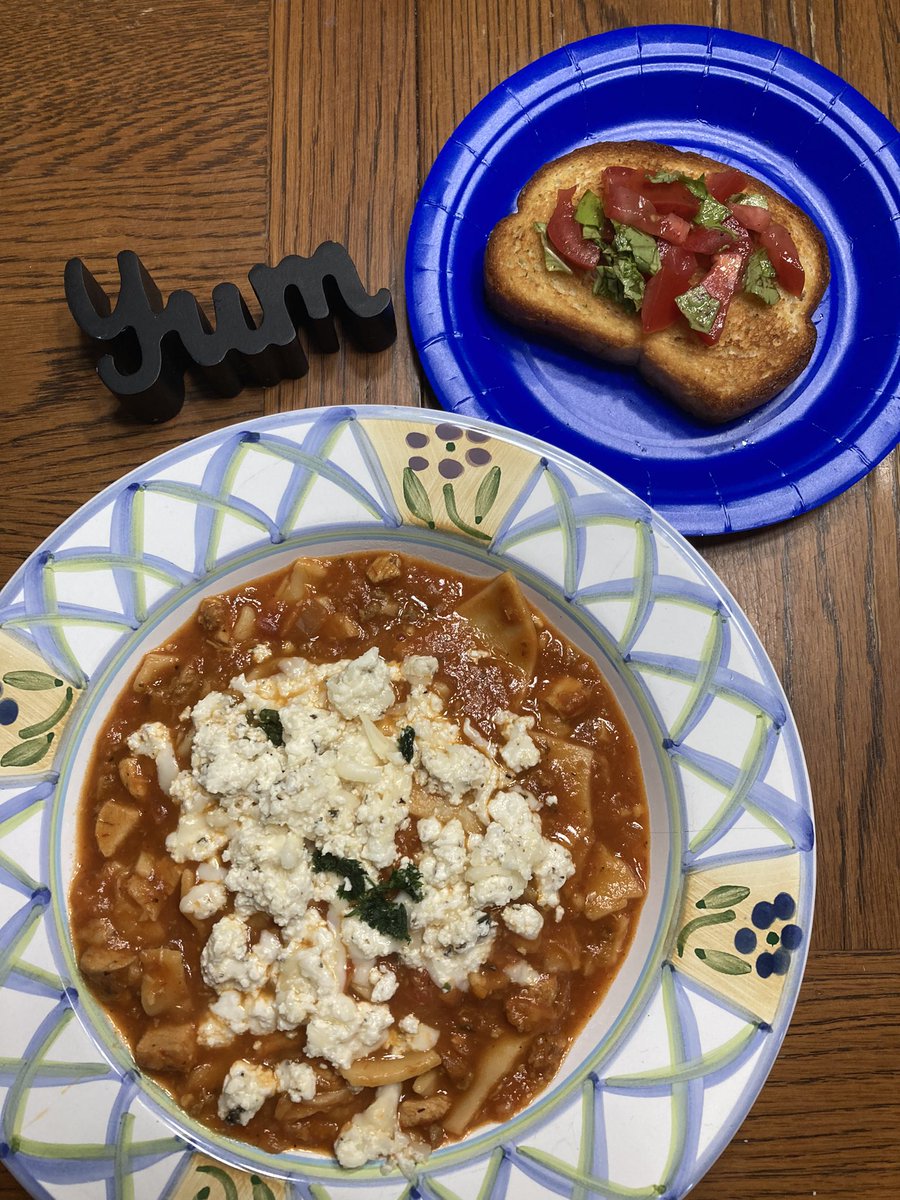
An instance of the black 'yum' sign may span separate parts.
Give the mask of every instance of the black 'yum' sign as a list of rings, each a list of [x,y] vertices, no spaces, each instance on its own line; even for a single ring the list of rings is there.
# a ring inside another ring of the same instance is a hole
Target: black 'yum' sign
[[[343,329],[357,348],[369,352],[384,350],[396,339],[396,322],[390,292],[383,288],[369,296],[345,247],[325,241],[310,258],[287,256],[276,266],[254,265],[248,278],[260,304],[262,319],[256,324],[237,285],[223,282],[213,289],[214,325],[190,291],[173,291],[165,304],[148,271],[133,250],[120,252],[117,259],[121,284],[114,310],[107,295],[79,258],[68,260],[65,270],[65,293],[71,313],[82,331],[99,347],[106,350],[97,367],[100,378],[130,412],[143,421],[159,422],[177,415],[184,402],[184,370],[195,367],[206,384],[219,396],[234,396],[246,385],[270,386],[285,378],[299,378],[308,371],[308,360],[296,333],[302,325],[314,350],[334,353],[339,345],[334,318],[339,315]]]

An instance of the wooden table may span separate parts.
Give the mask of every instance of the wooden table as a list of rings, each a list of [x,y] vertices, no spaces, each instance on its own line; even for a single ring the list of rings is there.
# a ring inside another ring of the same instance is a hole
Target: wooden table
[[[185,439],[243,419],[309,405],[370,402],[416,404],[430,401],[404,324],[403,259],[408,226],[419,187],[444,140],[476,101],[511,72],[562,43],[626,24],[672,21],[726,26],[793,46],[841,75],[896,121],[900,86],[897,0],[631,0],[631,4],[527,0],[295,0],[202,3],[185,0],[70,0],[62,5],[6,2],[0,56],[0,360],[3,366],[0,466],[0,583],[55,526],[104,485]],[[818,823],[819,892],[812,951],[796,1015],[771,1078],[736,1138],[694,1193],[698,1200],[889,1196],[900,1183],[900,896],[897,828],[900,799],[900,482],[896,452],[849,491],[818,510],[774,528],[699,542],[700,550],[749,615],[783,680],[806,747]],[[369,358],[348,350],[313,361],[307,378],[225,400],[189,398],[179,418],[155,428],[125,421],[87,363],[62,295],[63,263],[77,253],[114,292],[116,251],[127,246],[140,251],[164,291],[185,286],[203,297],[218,280],[243,281],[251,264],[313,249],[327,237],[346,242],[369,286],[389,285],[397,306],[401,334],[393,351]],[[0,1170],[0,1197],[23,1197],[20,1186]]]

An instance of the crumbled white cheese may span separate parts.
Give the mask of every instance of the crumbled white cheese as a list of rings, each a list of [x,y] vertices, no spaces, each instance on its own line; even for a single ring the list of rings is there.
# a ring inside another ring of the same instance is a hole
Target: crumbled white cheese
[[[418,823],[417,829],[420,839],[426,851],[419,862],[419,868],[424,880],[436,887],[440,887],[462,876],[466,865],[466,841],[464,829],[459,820],[453,819],[443,826],[432,818],[426,818]]]
[[[341,938],[351,954],[356,958],[367,960],[386,956],[398,949],[398,943],[392,938],[382,933],[358,918],[349,916],[344,918],[341,924]]]
[[[225,989],[210,1007],[208,1017],[220,1025],[211,1025],[203,1036],[215,1038],[225,1037],[225,1029],[229,1035],[223,1045],[235,1037],[249,1032],[260,1036],[274,1032],[278,1027],[277,1011],[271,994],[267,991],[258,990],[244,993],[235,989]]]
[[[192,710],[194,733],[191,755],[192,767],[197,782],[210,793],[228,798],[249,793],[261,793],[274,787],[284,771],[283,752],[274,746],[262,728],[249,723],[246,706],[231,696],[220,692],[211,692],[197,703]]]
[[[218,1113],[221,1119],[230,1124],[247,1125],[269,1097],[273,1096],[277,1090],[276,1075],[270,1070],[256,1066],[245,1060],[238,1060],[229,1068],[218,1103]]]
[[[323,1057],[339,1068],[347,1068],[359,1058],[366,1056],[383,1044],[393,1019],[388,1006],[355,999],[345,993],[320,998],[306,1028],[307,1036],[305,1051],[312,1058]]]
[[[437,659],[433,656],[411,655],[405,658],[401,667],[401,676],[415,688],[424,689],[431,684],[439,666]]]
[[[369,982],[371,986],[371,994],[370,998],[373,1003],[385,1003],[396,993],[398,986],[397,976],[383,964],[369,971]]]
[[[391,683],[389,669],[376,648],[372,648],[361,657],[349,663],[330,679],[327,684],[328,696],[333,706],[347,719],[365,715],[374,720],[379,719],[394,702],[395,696]]]
[[[128,737],[127,744],[133,754],[151,757],[155,762],[159,786],[165,795],[169,795],[171,786],[179,771],[170,733],[166,726],[159,722],[151,722],[143,725]]]
[[[217,855],[228,842],[228,830],[215,828],[209,819],[210,813],[188,813],[181,816],[175,830],[166,837],[166,849],[172,859],[177,863],[183,863],[187,861],[201,862]]]
[[[540,761],[540,752],[529,734],[536,722],[533,716],[522,716],[502,709],[494,715],[494,721],[504,738],[504,743],[500,749],[501,758],[511,770],[517,773],[534,766]]]
[[[182,817],[186,814],[192,815],[210,812],[216,807],[216,799],[200,786],[191,771],[181,771],[170,787],[170,797],[179,804]]]
[[[295,926],[293,939],[281,952],[275,984],[275,1002],[280,1029],[291,1030],[306,1021],[315,1006],[322,998],[342,992],[345,986],[347,971],[345,947],[332,925],[321,916],[316,909],[311,908]]]
[[[462,743],[436,744],[432,738],[420,737],[418,741],[422,766],[432,782],[438,786],[452,804],[459,804],[466,794],[481,787],[490,780],[492,769],[492,763],[483,753],[472,746]]]
[[[310,1100],[315,1096],[317,1083],[315,1072],[308,1064],[292,1061],[283,1061],[276,1066],[275,1073],[278,1090],[287,1093],[292,1102],[297,1103]]]
[[[260,643],[253,646],[251,650],[251,657],[254,663],[258,664],[272,657],[272,651],[270,646],[265,643]]]
[[[227,894],[224,884],[220,882],[199,882],[187,891],[180,901],[179,907],[182,913],[200,920],[206,920],[224,907],[227,900]]]
[[[470,864],[466,872],[466,879],[472,886],[473,896],[479,907],[497,905],[504,906],[519,897],[532,877],[538,880],[538,900],[541,906],[558,904],[558,888],[573,874],[575,869],[570,855],[564,847],[543,837],[539,817],[531,809],[525,797],[515,791],[498,792],[489,804],[490,823],[480,841],[473,848],[470,837]]]
[[[314,890],[310,859],[302,836],[281,826],[266,826],[244,820],[235,832],[223,856],[230,865],[226,879],[227,888],[235,894],[235,912],[246,917],[256,912],[269,912],[277,924],[283,926],[303,917],[314,894]]]
[[[217,882],[224,883],[227,873],[221,865],[214,861],[209,861],[199,864],[196,875],[198,882]]]
[[[197,1039],[199,1045],[212,1048],[218,1048],[229,1044],[234,1040],[236,1035],[230,1025],[210,1012],[199,1022]]]
[[[541,977],[540,973],[536,970],[525,960],[521,959],[505,967],[504,972],[512,982],[520,986],[531,986],[537,983]]]
[[[413,1014],[408,1014],[398,1022],[397,1027],[400,1034],[404,1035],[402,1050],[427,1051],[433,1049],[439,1041],[439,1031],[421,1021]]]
[[[521,904],[519,905],[510,905],[503,909],[501,916],[504,922],[511,931],[529,940],[533,940],[538,937],[543,927],[544,919],[540,912],[532,905]]]
[[[249,927],[235,915],[226,915],[213,926],[208,940],[201,953],[201,972],[205,983],[220,992],[230,988],[245,992],[258,989],[267,981],[271,966],[281,951],[281,941],[274,935],[264,930],[255,946],[250,945],[251,932]]]
[[[401,1091],[401,1084],[391,1084],[378,1089],[373,1103],[361,1113],[356,1114],[342,1131],[335,1144],[335,1153],[340,1165],[348,1169],[358,1168],[373,1159],[384,1159],[401,1167],[406,1163],[411,1163],[424,1155],[415,1153],[410,1136],[398,1128],[397,1112]]]
[[[499,906],[506,925],[525,938],[538,937],[544,918],[538,909],[559,905],[559,889],[574,869],[566,848],[542,836],[539,801],[516,783],[514,775],[538,762],[532,719],[504,711],[494,716],[502,741],[499,751],[466,720],[461,727],[445,714],[442,698],[430,688],[439,664],[432,656],[413,656],[389,665],[374,648],[357,659],[318,665],[300,658],[282,659],[265,679],[233,678],[229,692],[212,692],[185,714],[194,728],[190,767],[171,779],[170,795],[180,807],[179,825],[166,842],[173,859],[198,863],[197,882],[182,899],[182,909],[200,920],[215,915],[232,895],[235,911],[215,922],[201,956],[201,976],[218,995],[199,1024],[198,1041],[213,1049],[242,1036],[305,1029],[304,1052],[342,1069],[388,1044],[394,1049],[431,1049],[439,1033],[411,1016],[395,1027],[388,1003],[398,990],[397,975],[380,960],[392,954],[409,966],[426,970],[439,986],[468,988],[468,976],[487,960],[498,930],[486,909]],[[459,819],[419,819],[421,900],[400,893],[409,921],[410,941],[395,941],[350,913],[346,879],[339,871],[314,870],[310,848],[358,862],[372,885],[397,863],[397,836],[408,827],[413,783],[440,803],[466,806],[480,820],[480,833]],[[348,1166],[379,1156],[412,1163],[418,1142],[396,1129],[396,1097],[383,1088],[375,1105],[353,1118],[338,1140],[338,1158]],[[246,1123],[273,1091],[285,1091],[296,1103],[315,1095],[315,1074],[303,1063],[287,1062],[256,1077],[239,1061],[228,1075],[219,1107],[231,1120]],[[278,712],[283,745],[271,742],[258,715],[263,708]],[[415,730],[414,762],[406,763],[397,748],[397,734],[408,724]],[[256,913],[269,914],[280,931],[255,938],[247,921]],[[147,725],[140,746],[161,746],[170,732]],[[525,962],[510,969],[517,980],[532,981],[534,970]],[[536,891],[535,904],[516,903],[530,884]],[[347,993],[350,978],[358,996]]]

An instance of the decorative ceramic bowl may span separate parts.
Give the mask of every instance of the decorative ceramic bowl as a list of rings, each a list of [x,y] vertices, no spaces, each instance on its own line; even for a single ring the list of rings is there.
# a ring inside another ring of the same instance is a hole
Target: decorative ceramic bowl
[[[638,498],[596,471],[538,441],[480,422],[405,408],[310,409],[227,428],[169,452],[107,489],[59,527],[0,594],[0,1158],[36,1197],[132,1197],[166,1200],[335,1200],[363,1189],[374,1200],[469,1200],[517,1196],[681,1197],[696,1183],[738,1128],[773,1062],[794,1005],[806,954],[814,891],[813,825],[807,777],[795,727],[774,671],[742,614],[697,554]],[[613,985],[547,1091],[518,1117],[435,1152],[414,1182],[371,1166],[349,1173],[321,1154],[268,1154],[219,1136],[187,1118],[161,1089],[141,1076],[122,1041],[78,977],[68,925],[66,895],[72,872],[79,790],[96,733],[139,657],[188,618],[202,596],[276,570],[297,555],[392,547],[484,575],[511,568],[536,606],[597,660],[618,698],[638,742],[650,809],[650,884],[635,941]]]

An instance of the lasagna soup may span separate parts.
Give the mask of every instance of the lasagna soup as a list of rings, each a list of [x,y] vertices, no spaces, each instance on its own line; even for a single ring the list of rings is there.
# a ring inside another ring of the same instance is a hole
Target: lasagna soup
[[[81,973],[127,1042],[140,1069],[166,1089],[187,1113],[213,1130],[274,1151],[301,1148],[329,1151],[348,1169],[380,1158],[407,1170],[437,1145],[521,1110],[551,1081],[577,1032],[602,998],[629,945],[647,886],[647,811],[635,743],[597,666],[531,609],[511,574],[484,580],[392,552],[297,560],[289,569],[202,602],[193,619],[143,660],[109,715],[96,748],[82,798],[77,866],[70,897],[72,933]]]

